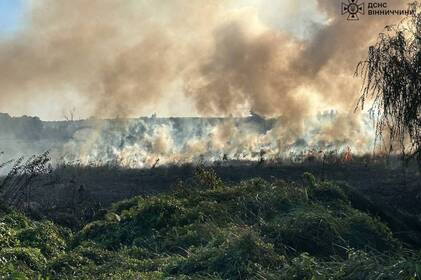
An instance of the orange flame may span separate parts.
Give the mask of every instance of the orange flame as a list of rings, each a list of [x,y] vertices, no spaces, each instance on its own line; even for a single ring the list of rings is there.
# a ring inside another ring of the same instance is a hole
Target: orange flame
[[[346,150],[343,155],[342,160],[344,162],[350,162],[352,161],[352,157],[351,148],[348,146]]]

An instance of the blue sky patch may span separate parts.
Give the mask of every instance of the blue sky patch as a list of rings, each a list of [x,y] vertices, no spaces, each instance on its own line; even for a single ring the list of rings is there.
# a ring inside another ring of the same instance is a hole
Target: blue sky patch
[[[0,36],[11,35],[19,30],[20,26],[21,27],[24,10],[24,0],[0,0]]]

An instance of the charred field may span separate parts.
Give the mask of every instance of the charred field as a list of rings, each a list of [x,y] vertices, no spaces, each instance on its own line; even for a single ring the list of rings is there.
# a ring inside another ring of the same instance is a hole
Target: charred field
[[[69,200],[73,191],[81,189],[85,192],[88,199],[95,203],[108,206],[115,202],[135,196],[148,196],[160,193],[169,192],[181,182],[193,183],[195,172],[199,167],[212,169],[228,185],[255,178],[261,178],[269,182],[281,180],[288,182],[303,183],[303,173],[308,172],[320,180],[336,181],[349,184],[354,189],[380,202],[388,204],[392,208],[403,210],[413,214],[421,213],[421,193],[420,178],[415,165],[408,169],[403,169],[398,165],[392,168],[387,166],[386,162],[379,162],[367,163],[364,158],[359,161],[332,164],[319,162],[304,162],[299,164],[285,163],[267,163],[240,161],[228,161],[211,163],[200,165],[192,164],[172,165],[141,169],[130,169],[111,165],[101,166],[89,166],[61,165],[51,173],[40,178],[39,184],[32,189],[32,200],[41,203],[45,197],[50,204],[61,204],[57,202]]]

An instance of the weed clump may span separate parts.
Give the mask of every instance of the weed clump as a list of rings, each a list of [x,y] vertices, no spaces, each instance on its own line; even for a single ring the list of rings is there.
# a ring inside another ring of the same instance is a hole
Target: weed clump
[[[72,234],[50,222],[34,222],[15,212],[0,216],[0,240],[4,246],[0,251],[0,278],[9,278],[16,272],[21,280],[41,277],[53,279],[283,279],[419,279],[421,271],[420,253],[414,250],[405,249],[404,245],[380,219],[353,207],[353,198],[349,196],[350,190],[331,182],[320,182],[310,174],[306,174],[306,183],[302,185],[283,182],[270,183],[261,179],[253,179],[234,185],[224,184],[210,173],[192,186],[181,186],[170,193],[147,197],[137,197],[114,204],[100,219],[88,224],[81,230]]]

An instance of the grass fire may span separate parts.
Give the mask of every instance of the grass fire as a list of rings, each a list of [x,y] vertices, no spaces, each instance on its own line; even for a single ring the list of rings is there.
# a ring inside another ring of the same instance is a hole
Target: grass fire
[[[193,1],[101,0],[0,0],[0,191],[0,279],[179,279],[356,280],[421,279],[421,3],[416,1],[262,0]]]

